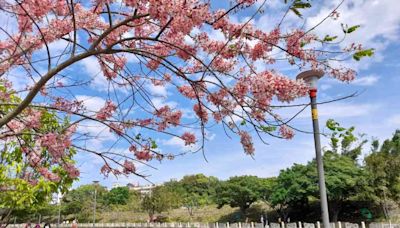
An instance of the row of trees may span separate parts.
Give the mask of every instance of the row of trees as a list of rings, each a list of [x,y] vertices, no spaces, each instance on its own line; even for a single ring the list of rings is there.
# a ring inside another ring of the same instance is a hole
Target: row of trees
[[[319,216],[319,205],[318,178],[315,159],[305,164],[296,164],[280,172],[277,177],[263,178],[252,176],[238,176],[232,177],[227,180],[220,180],[215,177],[199,174],[186,176],[179,180],[171,180],[153,189],[152,194],[142,195],[125,187],[112,188],[109,192],[105,187],[97,186],[97,207],[99,211],[123,211],[146,212],[150,219],[155,219],[157,214],[176,208],[185,208],[190,218],[194,216],[198,208],[208,205],[213,205],[220,208],[226,205],[237,207],[242,219],[249,217],[249,209],[256,202],[263,202],[269,205],[269,218],[278,216],[287,222],[289,216],[292,220],[313,220]],[[329,148],[325,148],[325,152],[323,157],[326,173],[326,183],[328,192],[329,208],[332,221],[342,220],[375,219],[382,217],[389,218],[391,209],[399,203],[400,195],[400,130],[396,131],[391,139],[387,139],[380,145],[376,139],[371,142],[371,151],[362,158],[363,149],[367,143],[363,135],[355,136],[353,127],[347,129],[342,127],[335,121],[329,120],[326,125],[331,131]],[[67,193],[64,197],[61,208],[61,214],[77,218],[81,221],[91,221],[93,210],[93,201],[94,185],[84,185]]]
[[[310,28],[304,28],[306,12],[313,5],[307,0],[280,1],[280,12],[270,12],[267,1],[237,0],[218,9],[208,0],[188,0],[92,1],[34,0],[6,1],[0,0],[0,11],[3,23],[0,27],[0,151],[0,223],[7,223],[16,210],[28,210],[34,204],[38,208],[52,193],[68,189],[79,174],[73,155],[80,153],[93,155],[104,163],[98,171],[105,175],[132,175],[143,177],[136,164],[148,165],[149,160],[171,159],[183,153],[158,147],[156,139],[179,140],[188,146],[184,153],[204,150],[207,129],[217,124],[233,135],[242,144],[244,152],[249,155],[255,153],[252,137],[257,136],[264,141],[270,136],[289,139],[294,135],[292,124],[276,115],[275,108],[289,107],[270,105],[276,100],[286,103],[307,95],[308,85],[302,80],[294,80],[278,70],[288,67],[299,70],[306,68],[323,71],[340,81],[349,82],[356,77],[355,71],[337,63],[350,56],[356,61],[373,54],[373,50],[356,43],[343,41],[361,25],[336,24],[343,31],[338,34],[318,34],[315,29],[328,20],[338,20],[340,4],[333,7],[319,23]],[[264,11],[282,19],[263,28],[259,23]],[[110,131],[113,139],[103,141],[100,133]],[[155,91],[165,91],[172,96],[160,96]],[[298,16],[295,25],[289,15],[292,13]],[[268,67],[257,69],[259,63]],[[130,153],[118,152],[128,149]],[[96,145],[103,144],[100,150]]]

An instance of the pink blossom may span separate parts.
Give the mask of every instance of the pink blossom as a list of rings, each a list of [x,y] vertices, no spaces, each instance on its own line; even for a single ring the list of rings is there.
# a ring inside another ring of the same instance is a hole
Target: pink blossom
[[[31,109],[28,110],[28,115],[25,119],[25,123],[26,127],[31,128],[39,128],[41,124],[40,121],[42,114],[42,112],[37,110]]]
[[[69,177],[73,179],[77,178],[78,176],[79,178],[80,172],[73,164],[69,163],[64,163],[63,166],[64,168],[67,172]]]
[[[189,98],[191,99],[195,99],[197,98],[195,90],[190,86],[188,85],[183,85],[178,88],[179,92],[184,95],[184,96]]]
[[[40,138],[41,144],[41,146],[45,147],[50,153],[55,160],[58,160],[62,158],[65,154],[65,150],[71,146],[71,143],[70,138],[64,135],[59,134],[52,132],[54,133],[48,133],[44,135]]]
[[[170,107],[167,105],[165,106],[164,106],[155,111],[154,114],[162,120],[157,124],[158,126],[158,130],[161,131],[165,130],[166,128],[170,125],[176,126],[180,124],[181,116],[182,118],[182,113],[180,110],[174,111],[172,111]]]
[[[101,167],[101,168],[100,172],[105,176],[107,177],[112,170],[112,169],[109,165],[105,164]]]
[[[115,133],[120,136],[124,134],[124,128],[122,124],[111,123],[109,124],[110,130],[110,131]]]
[[[208,120],[208,114],[204,106],[203,105],[195,104],[193,107],[193,109],[197,116],[200,118],[202,122],[206,123]]]
[[[100,120],[106,120],[110,118],[117,108],[117,107],[112,101],[108,100],[105,104],[104,107],[101,108],[96,115],[96,118]]]
[[[255,149],[254,148],[252,140],[252,138],[248,133],[244,131],[240,131],[239,133],[240,137],[240,141],[246,154],[250,155],[254,154]]]
[[[280,134],[283,138],[288,139],[292,139],[294,137],[294,133],[293,130],[286,125],[282,125],[281,127],[280,125],[279,132]]]
[[[189,132],[185,132],[181,137],[185,142],[185,146],[186,145],[194,144],[196,142],[196,138],[194,134]]]
[[[82,109],[82,101],[76,101],[78,100],[70,101],[61,97],[57,97],[54,102],[53,107],[58,108],[56,109],[62,110],[68,112],[76,112]]]
[[[42,167],[41,166],[38,170],[38,171],[42,176],[50,181],[55,182],[59,182],[61,179],[57,174],[53,173],[46,168]]]
[[[125,159],[123,166],[123,173],[128,174],[133,173],[136,171],[135,164],[134,166],[133,162],[126,160]]]

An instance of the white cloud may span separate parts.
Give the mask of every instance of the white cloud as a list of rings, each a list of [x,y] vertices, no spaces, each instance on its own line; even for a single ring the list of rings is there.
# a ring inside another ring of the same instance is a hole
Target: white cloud
[[[93,80],[90,85],[97,90],[102,91],[108,91],[108,87],[109,83],[101,71],[101,69],[100,65],[95,57],[88,57],[90,58],[86,58],[79,62],[84,66],[84,69],[86,72]]]
[[[318,114],[320,117],[339,118],[359,117],[361,116],[370,115],[371,113],[379,108],[379,105],[375,104],[362,104],[340,103],[329,103],[327,104],[323,104],[318,106]],[[297,117],[300,118],[310,118],[311,113],[307,110],[305,110]]]
[[[331,86],[333,85],[327,84],[322,84],[320,87],[322,91],[325,91],[333,87]]]
[[[167,105],[171,108],[176,108],[178,104],[176,102],[172,101],[166,101],[165,99],[161,98],[154,98],[152,99],[151,100],[151,101],[156,108],[160,108],[166,105]]]
[[[333,104],[321,105],[319,107],[319,115],[322,116],[328,116],[333,118],[346,117],[354,117],[363,116],[371,114],[371,112],[377,109],[379,105],[367,104],[349,104],[335,103],[331,103]]]
[[[76,98],[78,101],[82,101],[84,106],[86,107],[88,111],[97,111],[101,109],[104,105],[106,101],[103,98],[95,96],[77,95]]]
[[[172,146],[180,148],[182,150],[186,149],[187,147],[186,148],[184,141],[182,139],[175,137],[173,137],[167,140],[163,140],[161,141],[163,145],[170,146]]]
[[[91,138],[84,143],[87,143],[85,144],[90,146],[90,149],[100,150],[103,149],[103,146],[105,142],[110,141],[114,141],[118,138],[108,129],[108,127],[98,122],[90,121],[86,121],[79,124],[77,131],[81,134],[84,134]]]
[[[388,123],[392,125],[398,125],[396,126],[400,125],[400,114],[395,115],[391,116],[388,120]]]
[[[376,52],[375,56],[372,59],[358,63],[353,62],[351,67],[361,69],[367,68],[371,62],[384,60],[381,52],[389,45],[389,41],[393,41],[397,40],[399,36],[400,20],[400,15],[397,8],[392,6],[397,4],[397,0],[348,0],[350,1],[345,1],[338,11],[340,14],[339,20],[335,21],[331,19],[327,20],[315,29],[316,33],[321,36],[329,35],[343,37],[343,32],[340,23],[347,24],[350,26],[357,25],[361,25],[361,27],[355,32],[348,35],[344,41],[339,44],[343,48],[353,43],[360,43],[366,48],[375,48]],[[320,10],[316,15],[307,19],[307,28],[310,28],[317,24],[331,12],[338,4],[341,0],[336,0],[334,1],[328,1]]]
[[[370,75],[368,76],[360,77],[355,80],[352,82],[351,83],[351,84],[363,86],[371,86],[375,84],[379,79],[379,77],[374,75]]]
[[[149,83],[147,87],[152,95],[157,96],[161,96],[165,98],[166,98],[168,94],[167,90],[167,86],[156,86],[151,83]]]

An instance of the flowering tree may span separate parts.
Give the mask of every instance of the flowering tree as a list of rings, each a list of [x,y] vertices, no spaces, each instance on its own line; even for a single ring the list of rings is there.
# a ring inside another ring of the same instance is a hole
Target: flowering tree
[[[306,30],[302,26],[283,30],[282,23],[289,14],[294,13],[301,17],[301,9],[312,7],[306,0],[282,1],[288,7],[280,23],[274,24],[269,32],[252,24],[267,3],[253,0],[236,0],[226,9],[213,9],[210,2],[197,0],[95,0],[91,1],[57,0],[20,0],[10,1],[0,0],[0,8],[9,26],[1,27],[0,54],[0,74],[2,79],[0,125],[2,142],[16,142],[23,150],[33,150],[40,159],[44,156],[42,151],[46,150],[54,163],[62,165],[71,148],[98,156],[105,162],[100,171],[105,175],[142,175],[136,171],[135,162],[145,163],[153,159],[173,158],[180,154],[163,152],[157,148],[157,137],[175,137],[183,141],[186,146],[196,146],[199,150],[203,149],[208,127],[216,123],[222,125],[228,135],[232,133],[238,136],[246,154],[251,155],[255,152],[251,135],[261,137],[270,136],[291,139],[294,134],[290,121],[282,118],[274,112],[274,108],[283,106],[272,105],[273,101],[290,102],[307,94],[308,88],[304,82],[291,79],[274,68],[276,63],[325,71],[331,76],[345,82],[354,80],[355,72],[337,64],[340,57],[352,55],[356,60],[372,54],[372,50],[363,50],[361,46],[354,44],[344,49],[338,46],[334,36],[319,37],[313,33],[316,26]],[[79,63],[94,58],[99,65],[103,79],[94,78],[107,88],[99,95],[104,101],[104,106],[98,110],[89,110],[85,103],[73,96],[78,93],[93,95],[87,88],[87,84],[92,82],[93,78],[87,79],[80,74]],[[98,151],[84,141],[97,136],[71,131],[79,125],[103,125],[119,138],[116,142],[129,148],[130,153],[118,153],[112,150]],[[156,104],[148,86],[164,87],[174,92],[176,101],[186,104],[190,109],[166,104]],[[60,129],[45,128],[40,121],[42,110],[52,110],[60,119],[70,118],[69,126]],[[48,180],[58,182],[57,172],[41,173]],[[229,18],[242,13],[247,13],[244,22],[235,22]],[[72,178],[77,175],[72,163],[65,166]],[[336,19],[339,14],[335,8],[324,20]],[[344,36],[358,28],[343,26]],[[55,51],[52,44],[66,44],[61,50]],[[257,70],[259,64],[270,66],[271,70]],[[223,39],[215,39],[212,33],[223,34]],[[11,100],[12,94],[21,97],[21,101]],[[193,115],[191,119],[184,116]],[[6,149],[1,153],[9,153]]]
[[[68,141],[57,138],[54,132],[62,132],[63,137],[67,138],[73,133],[75,129],[71,127],[68,120],[60,121],[57,117],[55,113],[44,109],[35,109],[28,107],[21,112],[18,116],[7,125],[12,126],[15,132],[8,131],[1,134],[8,139],[2,141],[2,150],[0,156],[0,207],[2,210],[0,214],[0,227],[8,222],[11,214],[14,209],[27,209],[34,208],[50,200],[51,194],[59,191],[64,192],[71,186],[73,181],[78,177],[79,173],[72,158],[76,151],[68,145]],[[22,100],[10,93],[6,98],[2,97],[0,102],[11,102],[18,103]],[[14,106],[0,106],[0,113],[7,113]],[[60,155],[59,148],[64,146],[68,148]],[[2,93],[6,92],[6,87],[0,84],[0,90]],[[14,138],[9,138],[5,135],[13,135]]]

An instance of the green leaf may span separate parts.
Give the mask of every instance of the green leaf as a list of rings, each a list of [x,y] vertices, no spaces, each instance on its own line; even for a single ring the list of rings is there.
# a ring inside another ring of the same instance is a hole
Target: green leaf
[[[332,119],[328,119],[330,120],[327,120],[326,125],[327,128],[333,131],[335,130],[338,125],[338,123]]]
[[[242,120],[240,124],[241,126],[242,124],[242,126],[246,124],[246,120]]]
[[[360,25],[357,25],[349,27],[346,25],[345,27],[342,23],[341,25],[342,25],[343,32],[348,34],[353,32],[357,30],[357,29],[361,27]]]
[[[336,39],[338,36],[334,36],[332,37],[328,35],[326,35],[323,40],[325,42],[330,42]]]
[[[151,140],[151,147],[152,149],[156,149],[158,147],[155,141],[153,140]]]
[[[295,0],[291,7],[290,6],[290,10],[296,14],[297,16],[301,18],[302,16],[302,15],[298,9],[304,9],[312,7],[310,6],[312,5],[308,2],[304,2],[301,0]]]
[[[346,33],[352,33],[353,32],[360,27],[362,26],[359,25],[355,25],[357,26],[353,26],[349,28],[348,28]]]
[[[292,7],[296,8],[297,9],[302,8],[300,9],[309,8],[311,7],[311,4],[307,2],[307,3],[299,1],[300,2],[295,2]]]
[[[374,53],[374,49],[372,48],[370,49],[362,50],[357,52],[353,54],[353,59],[357,60],[355,61],[360,61],[361,58],[366,57],[371,57]]]
[[[295,13],[298,17],[302,18],[302,14],[295,8],[291,7],[291,9],[290,7],[291,11]]]
[[[262,131],[267,133],[275,131],[277,127],[275,126],[262,126],[260,127]]]

